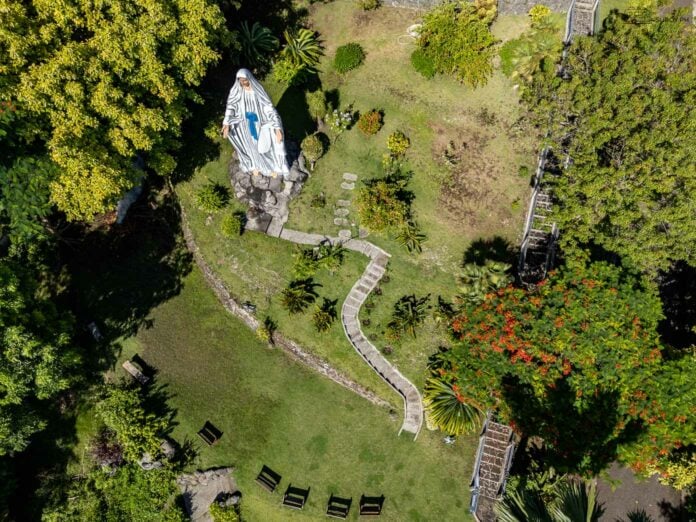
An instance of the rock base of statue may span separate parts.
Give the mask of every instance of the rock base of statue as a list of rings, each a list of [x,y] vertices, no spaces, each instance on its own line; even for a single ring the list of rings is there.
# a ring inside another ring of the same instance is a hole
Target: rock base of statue
[[[298,147],[293,143],[287,142],[286,147],[288,164],[291,165],[289,175],[284,179],[280,175],[275,178],[243,172],[235,157],[230,163],[230,179],[233,191],[236,197],[248,205],[246,229],[258,231],[278,236],[287,220],[289,212],[289,202],[300,193],[303,185],[309,175]]]

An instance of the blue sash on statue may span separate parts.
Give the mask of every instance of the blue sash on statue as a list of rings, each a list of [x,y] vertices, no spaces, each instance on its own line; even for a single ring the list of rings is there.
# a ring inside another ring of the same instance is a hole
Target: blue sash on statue
[[[246,112],[245,115],[248,122],[250,134],[256,142],[259,139],[257,130],[256,129],[256,124],[259,120],[257,114],[252,112]]]

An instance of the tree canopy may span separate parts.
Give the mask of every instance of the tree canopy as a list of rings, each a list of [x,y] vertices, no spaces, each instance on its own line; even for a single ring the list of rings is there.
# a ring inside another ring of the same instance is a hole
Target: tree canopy
[[[535,121],[544,132],[551,126],[550,141],[556,150],[567,150],[572,161],[561,176],[549,178],[557,201],[556,217],[562,232],[561,240],[568,254],[578,254],[590,243],[619,255],[631,265],[648,272],[668,268],[676,259],[696,264],[696,229],[693,225],[696,215],[696,124],[696,32],[676,12],[668,16],[637,20],[628,15],[614,12],[606,20],[602,31],[595,36],[575,38],[569,49],[566,62],[567,79],[558,77],[554,66],[537,75],[524,95]]]
[[[615,458],[619,447],[623,448],[620,454],[628,463],[655,461],[693,436],[693,427],[685,421],[694,406],[688,402],[689,375],[684,370],[664,363],[656,327],[662,316],[660,302],[653,288],[646,287],[640,278],[606,263],[596,263],[584,268],[566,268],[553,275],[537,289],[528,291],[510,286],[487,294],[482,304],[468,303],[450,324],[456,342],[451,349],[433,356],[430,371],[444,382],[456,386],[462,397],[483,409],[497,409],[503,418],[525,434],[542,436],[553,452],[550,460],[559,470],[597,472]],[[669,379],[674,381],[674,387],[664,386]]]
[[[199,84],[208,66],[218,59],[216,42],[229,39],[219,8],[208,0],[119,0],[98,5],[85,0],[16,2],[0,0],[0,82],[5,102],[15,102],[31,121],[30,132],[45,142],[51,158],[60,169],[50,184],[50,199],[72,219],[88,219],[98,213],[111,209],[115,201],[143,175],[136,165],[137,158],[145,159],[148,167],[162,175],[170,174],[175,167],[174,152],[188,101],[198,99],[193,87]]]
[[[28,269],[11,260],[3,259],[0,263],[0,456],[24,449],[29,441],[29,437],[45,425],[37,410],[37,402],[53,398],[71,384],[70,370],[78,361],[78,356],[71,343],[72,321],[70,314],[58,310],[45,289]]]

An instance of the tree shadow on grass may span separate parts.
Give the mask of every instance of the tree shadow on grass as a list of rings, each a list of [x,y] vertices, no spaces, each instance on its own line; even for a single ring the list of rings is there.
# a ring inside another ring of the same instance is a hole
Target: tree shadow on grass
[[[285,131],[289,139],[299,142],[306,136],[316,131],[316,121],[310,116],[303,86],[290,86],[284,92],[277,105],[277,109],[282,119]]]
[[[595,396],[587,399],[582,411],[575,406],[576,396],[565,380],[558,380],[554,389],[547,389],[547,396],[543,402],[537,399],[529,385],[523,384],[516,377],[510,376],[505,381],[503,388],[503,397],[512,412],[512,419],[522,433],[528,436],[539,436],[546,441],[545,449],[546,453],[545,462],[561,472],[598,473],[607,467],[616,459],[618,445],[634,440],[642,430],[640,423],[633,423],[626,426],[618,438],[613,435],[615,427],[620,420],[617,411],[618,397],[614,393],[600,392]]]
[[[473,264],[483,266],[488,260],[506,263],[515,266],[519,253],[517,248],[512,246],[509,241],[499,236],[495,236],[488,239],[481,238],[473,241],[465,251],[462,265]]]
[[[670,357],[678,358],[687,353],[686,349],[696,344],[696,268],[682,262],[677,262],[669,272],[660,275],[659,282],[660,297],[662,301],[665,318],[660,324],[658,330],[663,340],[675,349],[667,352]]]

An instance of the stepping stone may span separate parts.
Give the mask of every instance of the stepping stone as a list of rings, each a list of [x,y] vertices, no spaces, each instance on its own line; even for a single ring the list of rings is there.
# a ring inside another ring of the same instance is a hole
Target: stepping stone
[[[351,205],[351,202],[348,200],[342,200],[340,199],[336,201],[336,205],[340,207],[347,207]]]
[[[334,225],[339,226],[348,226],[349,224],[348,220],[344,218],[340,217],[338,217],[333,220]]]
[[[367,238],[369,234],[369,232],[368,230],[363,228],[359,228],[358,237],[361,239]]]
[[[347,240],[351,238],[352,235],[351,230],[347,229],[341,229],[343,230],[339,230],[338,235],[339,238],[343,240]]]
[[[341,188],[345,190],[353,190],[355,187],[355,183],[351,182],[344,182],[341,184]]]
[[[350,173],[344,173],[343,175],[343,179],[346,181],[351,182],[355,182],[358,178],[358,176],[354,174]]]
[[[335,209],[334,214],[336,216],[343,217],[348,216],[349,212],[349,210],[345,208],[338,208],[340,209]]]

